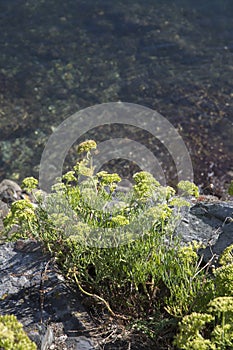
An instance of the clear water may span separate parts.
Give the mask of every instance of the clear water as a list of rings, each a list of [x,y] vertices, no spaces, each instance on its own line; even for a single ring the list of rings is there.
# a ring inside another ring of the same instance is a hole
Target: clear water
[[[185,142],[192,158],[196,182],[204,188],[213,183],[215,193],[222,193],[233,176],[232,162],[233,142],[233,0],[208,0],[204,2],[195,0],[148,0],[144,1],[74,0],[13,0],[0,3],[0,137],[0,180],[6,177],[19,180],[28,175],[37,176],[42,151],[49,136],[57,126],[74,112],[92,105],[106,102],[125,101],[149,107],[159,112],[177,128]],[[106,139],[109,135],[109,131],[102,128],[100,132],[95,131],[90,134],[99,140]],[[140,142],[147,144],[149,136],[139,136]],[[72,151],[67,163],[73,160]]]

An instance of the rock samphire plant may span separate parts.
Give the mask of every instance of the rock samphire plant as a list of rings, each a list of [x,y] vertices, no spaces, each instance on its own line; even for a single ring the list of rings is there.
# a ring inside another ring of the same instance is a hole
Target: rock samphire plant
[[[211,280],[212,288],[212,299],[207,304],[203,304],[199,312],[194,312],[184,317],[179,325],[179,333],[176,335],[174,344],[178,346],[179,349],[190,350],[198,349],[203,350],[211,349],[214,350],[224,350],[233,349],[233,253],[233,245],[226,248],[219,260],[220,267],[213,269],[213,276]]]
[[[24,332],[22,324],[20,323],[14,315],[0,315],[0,349],[7,350],[36,350],[37,348],[36,344],[31,341],[28,337],[26,333]]]
[[[80,158],[71,170],[62,176],[53,187],[51,193],[47,194],[37,189],[38,182],[33,178],[26,178],[23,182],[23,186],[33,200],[20,200],[13,203],[10,211],[4,222],[6,235],[10,235],[12,239],[33,237],[42,242],[56,259],[57,263],[69,281],[74,282],[84,294],[96,301],[94,308],[104,307],[113,316],[123,319],[124,324],[149,335],[155,339],[159,339],[168,326],[172,324],[174,333],[178,321],[200,308],[201,310],[213,299],[214,281],[207,276],[206,269],[202,267],[197,252],[199,246],[194,241],[185,246],[180,243],[177,227],[183,210],[190,205],[190,198],[198,196],[198,188],[192,183],[182,180],[178,185],[178,193],[171,186],[163,186],[149,173],[144,170],[133,175],[134,185],[126,191],[122,191],[119,185],[121,179],[118,174],[101,171],[96,174],[93,162],[93,154],[96,147],[95,141],[89,140],[79,145],[78,150]],[[212,320],[213,314],[209,314],[200,318],[202,326]],[[188,319],[189,325],[196,322]],[[181,342],[178,337],[177,343],[180,347]]]

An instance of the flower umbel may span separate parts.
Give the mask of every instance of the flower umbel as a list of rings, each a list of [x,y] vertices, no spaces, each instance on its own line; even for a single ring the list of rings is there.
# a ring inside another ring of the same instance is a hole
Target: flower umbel
[[[85,141],[79,144],[77,151],[79,155],[80,154],[84,152],[88,152],[92,150],[92,149],[96,149],[97,145],[95,141],[93,140],[89,140]]]

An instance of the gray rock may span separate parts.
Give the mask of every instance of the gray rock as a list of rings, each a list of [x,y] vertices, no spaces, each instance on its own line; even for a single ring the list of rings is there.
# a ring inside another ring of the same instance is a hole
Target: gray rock
[[[216,262],[223,250],[233,243],[233,202],[222,202],[201,202],[196,204],[189,210],[187,209],[180,224],[176,229],[176,233],[180,236],[183,243],[187,243],[194,240],[204,244],[206,247],[199,250],[199,254],[203,255],[204,262],[208,262],[215,254]]]
[[[89,338],[88,338],[84,336],[81,336],[73,338],[71,337],[69,338],[66,343],[68,347],[68,349],[72,347],[76,350],[92,350],[96,349],[94,348],[92,343]]]
[[[59,272],[50,256],[44,254],[41,245],[37,242],[31,240],[25,241],[20,240],[15,243],[7,243],[0,245],[0,314],[14,314],[23,325],[30,338],[37,344],[38,349],[43,350],[47,350],[51,345],[53,349],[77,349],[73,347],[68,347],[66,343],[70,337],[80,343],[79,337],[84,331],[87,336],[89,348],[85,345],[87,349],[95,349],[91,337],[88,338],[87,326],[93,328],[94,326],[90,318],[81,303],[81,296],[67,285],[63,277]],[[57,324],[62,324],[62,330],[57,341],[53,331]],[[80,316],[75,318],[74,314]]]
[[[4,226],[3,224],[3,220],[7,215],[9,211],[8,205],[4,202],[1,199],[0,202],[0,234],[2,230],[3,231]],[[1,236],[0,239],[1,241]]]
[[[20,186],[15,182],[11,180],[7,179],[4,179],[0,184],[0,200],[1,200],[7,203],[11,203],[16,200],[21,199],[22,190]]]

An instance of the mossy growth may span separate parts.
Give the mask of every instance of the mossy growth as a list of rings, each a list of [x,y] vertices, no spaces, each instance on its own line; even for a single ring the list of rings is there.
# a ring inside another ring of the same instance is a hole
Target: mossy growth
[[[36,350],[37,348],[36,344],[29,339],[29,338],[23,329],[23,326],[17,319],[14,315],[0,315],[0,349],[7,350]]]

